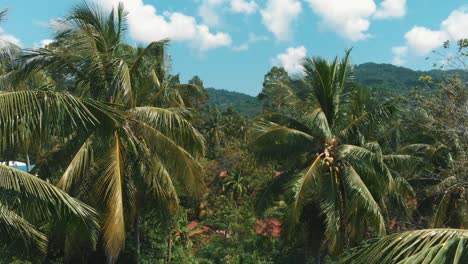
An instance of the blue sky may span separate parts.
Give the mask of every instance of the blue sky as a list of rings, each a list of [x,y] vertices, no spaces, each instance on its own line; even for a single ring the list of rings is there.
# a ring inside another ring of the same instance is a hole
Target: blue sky
[[[261,89],[263,77],[273,65],[283,66],[292,74],[300,74],[301,68],[299,63],[305,55],[330,57],[343,54],[345,48],[353,47],[352,58],[354,64],[366,62],[391,63],[415,69],[430,69],[432,64],[424,59],[432,50],[438,48],[445,39],[455,40],[468,37],[468,9],[466,1],[458,0],[311,0],[123,0],[124,4],[129,12],[127,41],[136,44],[143,44],[163,38],[172,39],[169,49],[173,64],[172,71],[181,74],[183,81],[197,74],[205,81],[205,86],[226,89],[256,95]],[[51,19],[65,16],[72,6],[82,2],[78,0],[0,0],[1,8],[9,7],[7,21],[3,22],[0,37],[16,42],[25,47],[40,46],[51,38],[52,32],[48,24]],[[93,0],[108,10],[119,0]]]

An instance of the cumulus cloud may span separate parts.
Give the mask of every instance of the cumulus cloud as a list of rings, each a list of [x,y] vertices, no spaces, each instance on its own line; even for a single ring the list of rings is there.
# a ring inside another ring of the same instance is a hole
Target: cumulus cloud
[[[370,26],[369,18],[376,12],[376,6],[373,0],[355,0],[351,1],[347,0],[306,0],[314,12],[321,17],[323,27],[331,29],[341,36],[348,39],[355,41],[366,39],[371,35],[367,33]]]
[[[200,50],[206,50],[226,46],[230,46],[232,41],[230,35],[222,32],[212,33],[206,24],[198,24],[194,17],[177,12],[164,12],[161,16],[153,5],[146,4],[141,0],[126,0],[124,3],[125,10],[129,12],[128,17],[128,26],[131,37],[137,41],[146,43],[169,38],[174,41],[186,41],[192,43],[194,47]],[[119,0],[94,0],[105,7],[110,8],[118,6]]]
[[[300,13],[302,9],[301,4],[298,0],[268,0],[265,8],[260,11],[262,18],[263,23],[269,31],[273,33],[277,39],[282,40],[286,40],[290,39],[291,35],[291,25],[295,19]]]
[[[290,47],[283,53],[277,55],[277,57],[272,60],[273,65],[278,65],[284,67],[285,70],[290,74],[302,74],[304,69],[303,68],[302,63],[304,59],[306,56],[307,51],[305,47],[303,46],[300,46],[296,47]]]
[[[377,18],[398,18],[403,17],[406,13],[406,0],[384,0],[384,1],[380,3],[379,9],[375,12],[374,17]]]
[[[392,48],[392,52],[394,56],[392,63],[393,64],[399,66],[403,65],[406,61],[404,59],[405,55],[406,56],[408,49],[406,46],[398,46]]]
[[[238,46],[234,46],[233,49],[233,50],[238,51],[244,51],[249,49],[250,45],[258,42],[267,41],[268,39],[268,37],[263,35],[257,35],[253,33],[250,33],[248,37],[247,41]]]
[[[439,46],[443,44],[444,41],[448,39],[448,36],[445,31],[439,30],[435,31],[424,27],[415,26],[409,31],[404,36],[406,40],[408,46],[413,51],[419,55],[424,55],[428,53]]]
[[[250,14],[254,13],[258,9],[258,5],[255,1],[237,0],[231,0],[230,3],[231,9],[233,12],[240,13]]]
[[[225,2],[225,0],[203,0],[198,10],[198,15],[201,17],[204,24],[215,27],[219,26],[222,24],[221,13],[219,9]]]
[[[419,26],[415,26],[404,35],[406,42],[405,48],[415,54],[421,56],[426,55],[435,49],[443,45],[444,42],[448,40],[452,41],[456,41],[463,38],[468,38],[468,11],[466,7],[462,7],[462,8],[452,11],[448,17],[441,24],[439,29],[435,30]],[[400,61],[404,61],[403,58],[408,52],[404,54],[397,54],[394,52],[394,61],[398,62]]]
[[[13,35],[5,33],[4,29],[0,27],[0,48],[4,48],[9,46],[12,44],[19,47],[22,47],[23,45],[20,39],[19,39]]]
[[[35,42],[33,45],[34,48],[44,48],[48,45],[54,41],[55,40],[49,39],[44,39],[38,42]]]
[[[202,0],[200,5],[198,9],[198,16],[202,17],[203,23],[209,26],[218,27],[223,25],[222,16],[225,11],[229,9],[232,13],[236,13],[251,14],[255,13],[258,8],[258,4],[253,0],[248,1],[246,0]]]

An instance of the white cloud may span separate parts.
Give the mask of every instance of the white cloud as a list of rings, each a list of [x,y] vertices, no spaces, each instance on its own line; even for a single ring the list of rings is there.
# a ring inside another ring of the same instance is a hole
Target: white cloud
[[[205,24],[209,26],[216,27],[220,26],[222,23],[220,8],[225,1],[226,0],[202,0],[202,2],[200,6],[198,11],[198,15],[202,18],[204,24]]]
[[[416,26],[406,33],[405,37],[408,47],[412,49],[417,55],[424,55],[430,52],[434,49],[441,46],[445,40],[455,41],[463,38],[468,38],[468,13],[466,8],[460,8],[460,9],[452,11],[450,15],[442,22],[439,30],[433,30],[423,27]]]
[[[446,20],[443,21],[441,25],[442,30],[449,36],[451,40],[458,40],[464,38],[468,38],[468,7],[463,7],[453,11]]]
[[[13,35],[5,33],[4,29],[0,27],[0,48],[4,48],[10,46],[11,44],[15,45],[19,47],[22,47],[23,45],[20,39],[19,39]]]
[[[55,40],[49,39],[44,39],[38,42],[35,42],[33,45],[34,48],[44,48],[48,45],[54,41]]]
[[[269,31],[273,33],[277,39],[282,40],[287,40],[291,38],[291,25],[302,10],[301,3],[297,0],[268,0],[266,7],[260,11],[262,18],[263,23]]]
[[[1,34],[0,37],[0,48],[4,48],[10,45],[11,44],[13,44],[19,47],[21,47],[23,46],[20,40],[14,36],[9,34]]]
[[[303,68],[302,63],[304,59],[306,56],[307,51],[305,47],[303,46],[300,46],[296,47],[291,47],[287,48],[286,52],[281,54],[277,55],[277,57],[272,60],[273,65],[278,65],[284,67],[286,71],[290,74],[302,74],[303,72]]]
[[[441,24],[439,30],[433,30],[425,27],[415,26],[404,35],[407,50],[421,56],[426,55],[435,49],[443,45],[444,42],[448,40],[452,41],[456,41],[463,38],[468,38],[468,14],[466,6],[459,9],[452,11],[448,17]],[[403,58],[408,52],[399,55],[394,53],[394,61],[403,61]]]
[[[373,0],[352,0],[354,1],[346,0],[306,0],[314,11],[316,13],[322,18],[321,24],[326,28],[328,28],[336,32],[343,37],[355,41],[366,39],[371,35],[367,33],[370,26],[369,18],[376,12],[376,6]]]
[[[247,1],[249,0],[201,0],[201,4],[198,9],[198,16],[202,17],[203,23],[209,26],[216,27],[223,25],[222,16],[226,9],[230,9],[231,12],[236,13],[251,14],[255,13],[258,8],[258,4],[253,0]]]
[[[251,0],[252,1],[240,0],[230,0],[230,2],[231,10],[236,13],[241,13],[250,14],[254,13],[258,9],[258,5],[255,1]]]
[[[226,46],[230,46],[232,41],[230,35],[222,32],[212,33],[206,24],[198,24],[194,17],[177,12],[164,12],[163,15],[159,15],[155,7],[149,4],[144,4],[143,0],[126,0],[124,3],[125,10],[129,12],[128,17],[128,26],[131,37],[137,41],[146,43],[160,40],[168,38],[174,41],[186,41],[192,43],[194,47],[202,50],[206,50]],[[115,7],[119,2],[119,0],[94,0],[108,8]]]
[[[406,46],[398,46],[392,48],[392,52],[394,56],[392,63],[393,64],[399,66],[403,65],[406,61],[404,59],[405,55],[406,56],[408,49]]]
[[[380,3],[379,9],[375,12],[374,17],[377,18],[398,18],[403,17],[406,13],[406,0],[384,0],[384,1]]]
[[[428,53],[434,49],[442,45],[444,41],[448,39],[448,35],[443,31],[434,31],[424,27],[415,26],[409,31],[404,36],[407,42],[407,46],[419,55],[424,55]]]
[[[255,43],[263,41],[267,41],[269,39],[267,36],[261,35],[257,35],[253,33],[249,33],[249,35],[247,41],[242,44],[238,46],[234,46],[233,49],[233,50],[238,51],[244,51],[249,49],[250,45]]]

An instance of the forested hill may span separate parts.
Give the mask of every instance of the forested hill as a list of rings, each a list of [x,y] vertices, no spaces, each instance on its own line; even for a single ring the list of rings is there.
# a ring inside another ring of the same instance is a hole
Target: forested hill
[[[396,94],[400,94],[408,91],[416,86],[420,86],[424,84],[423,82],[419,81],[419,77],[427,75],[431,76],[434,82],[437,83],[443,80],[456,75],[460,76],[464,80],[468,81],[468,73],[460,70],[449,70],[445,71],[441,70],[419,71],[415,71],[408,68],[396,66],[391,64],[366,63],[355,66],[354,73],[355,81],[359,83],[384,93]]]
[[[209,98],[209,105],[217,105],[219,110],[222,111],[226,110],[227,108],[231,106],[243,116],[251,118],[261,113],[262,109],[262,104],[257,99],[257,98],[249,95],[237,92],[229,91],[221,89],[207,88],[206,90],[208,94]]]
[[[468,73],[460,70],[452,70],[444,71],[440,70],[420,71],[411,70],[411,69],[390,64],[365,63],[355,66],[354,77],[356,82],[371,88],[383,94],[397,95],[407,92],[416,86],[426,85],[420,81],[418,77],[427,75],[431,76],[434,83],[441,81],[449,77],[456,75],[460,76],[464,80],[468,81]],[[253,117],[262,112],[261,103],[254,97],[246,94],[224,90],[211,88],[207,88],[210,105],[217,105],[221,112],[230,106],[246,117]]]

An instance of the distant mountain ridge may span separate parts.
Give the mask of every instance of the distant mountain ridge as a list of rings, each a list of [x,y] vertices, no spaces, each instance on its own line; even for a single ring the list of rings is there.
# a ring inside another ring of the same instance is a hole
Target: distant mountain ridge
[[[425,85],[425,83],[418,80],[420,76],[428,75],[432,77],[434,83],[440,82],[456,75],[468,82],[468,72],[460,70],[449,70],[445,71],[441,70],[417,71],[409,69],[410,68],[401,67],[389,64],[365,63],[355,66],[354,73],[355,82],[376,90],[383,91],[390,94],[398,94],[407,92],[417,86]]]
[[[209,97],[209,105],[213,106],[216,105],[220,111],[225,111],[228,107],[232,107],[242,115],[242,116],[250,118],[254,117],[262,112],[262,104],[258,101],[256,97],[248,95],[243,93],[225,90],[224,89],[206,88],[207,93]]]
[[[426,85],[420,81],[418,77],[427,75],[431,76],[435,84],[436,83],[456,75],[468,82],[468,72],[460,70],[440,70],[418,71],[403,67],[396,66],[391,64],[365,63],[364,64],[356,65],[354,69],[354,78],[355,82],[364,85],[368,87],[390,95],[395,95],[405,93],[417,86]],[[217,105],[221,112],[229,107],[232,107],[245,117],[254,117],[262,112],[262,104],[258,101],[256,97],[242,93],[212,88],[206,88],[209,98],[209,105]]]

